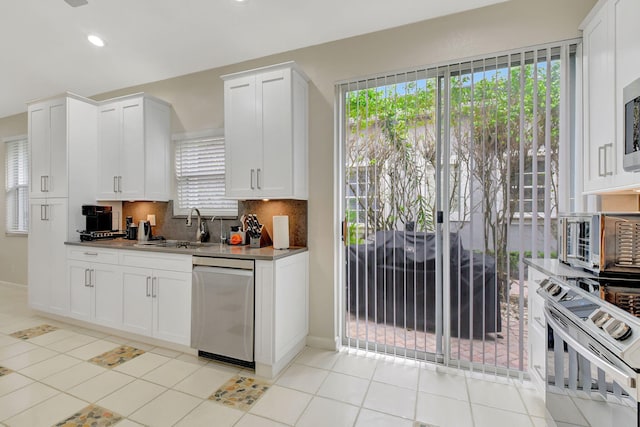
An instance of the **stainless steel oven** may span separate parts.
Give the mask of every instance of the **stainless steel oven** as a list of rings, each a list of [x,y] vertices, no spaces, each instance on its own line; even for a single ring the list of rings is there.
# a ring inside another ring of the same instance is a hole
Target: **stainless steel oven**
[[[546,307],[545,314],[548,329],[547,368],[545,398],[547,408],[555,421],[577,426],[624,426],[635,427],[640,426],[638,415],[638,406],[637,373],[619,359],[610,351],[587,334],[556,310]]]
[[[547,326],[545,390],[546,408],[556,422],[576,426],[594,427],[598,426],[619,426],[640,427],[638,399],[638,385],[640,378],[640,319],[600,298],[601,286],[597,280],[565,279],[553,277],[536,291],[545,299],[544,314]]]

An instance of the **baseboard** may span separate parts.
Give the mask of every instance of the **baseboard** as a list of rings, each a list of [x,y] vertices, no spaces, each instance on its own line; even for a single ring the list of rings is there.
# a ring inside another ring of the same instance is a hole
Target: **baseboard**
[[[62,323],[93,330],[104,334],[111,335],[123,338],[129,341],[137,341],[148,345],[161,347],[192,355],[197,356],[198,351],[187,346],[151,337],[141,335],[122,330],[96,324],[73,318],[49,312],[33,309],[39,316],[47,317]]]
[[[335,337],[334,339],[322,337],[312,336],[308,335],[306,341],[307,346],[314,348],[335,351],[339,349],[341,345],[340,344],[340,337]]]
[[[25,284],[14,283],[12,282],[0,281],[0,285],[14,286],[17,287],[25,288],[28,286]]]

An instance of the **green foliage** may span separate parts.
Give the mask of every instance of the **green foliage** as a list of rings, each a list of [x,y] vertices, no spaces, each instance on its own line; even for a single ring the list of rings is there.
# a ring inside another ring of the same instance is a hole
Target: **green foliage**
[[[517,177],[522,164],[530,164],[542,153],[550,155],[552,172],[558,170],[560,87],[560,62],[555,60],[548,63],[518,65],[472,73],[451,74],[447,90],[436,90],[445,86],[442,76],[406,83],[392,84],[375,88],[348,92],[345,99],[347,168],[367,167],[368,188],[364,194],[352,185],[352,194],[360,194],[358,209],[366,214],[365,231],[398,229],[399,225],[414,222],[418,230],[434,231],[436,176],[436,143],[440,133],[445,131],[444,124],[437,117],[447,117],[451,159],[442,159],[451,165],[449,205],[460,213],[460,223],[470,219],[472,211],[483,216],[484,253],[495,253],[500,271],[517,266],[517,254],[507,252],[508,228],[521,202]],[[449,94],[448,113],[437,111],[438,94]],[[551,176],[552,194],[552,214],[557,206],[557,174]],[[480,194],[471,206],[470,193]],[[550,105],[550,115],[545,115],[548,101]],[[549,139],[548,151],[541,150]],[[547,75],[551,76],[551,84],[547,86]]]

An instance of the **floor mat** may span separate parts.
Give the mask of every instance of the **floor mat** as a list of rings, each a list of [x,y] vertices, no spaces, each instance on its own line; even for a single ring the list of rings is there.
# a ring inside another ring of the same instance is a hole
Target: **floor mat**
[[[123,419],[123,417],[111,411],[96,405],[89,405],[66,419],[56,424],[55,427],[82,427],[86,426],[97,427],[106,427],[114,425]]]
[[[234,408],[246,411],[269,389],[269,383],[252,378],[236,375],[224,384],[213,394],[209,398],[209,399]]]
[[[145,353],[143,350],[128,346],[123,345],[115,349],[94,357],[88,361],[102,367],[109,369],[131,360]]]
[[[18,331],[17,331],[9,335],[15,338],[26,340],[42,335],[46,333],[54,331],[58,329],[57,327],[46,324],[38,326]]]

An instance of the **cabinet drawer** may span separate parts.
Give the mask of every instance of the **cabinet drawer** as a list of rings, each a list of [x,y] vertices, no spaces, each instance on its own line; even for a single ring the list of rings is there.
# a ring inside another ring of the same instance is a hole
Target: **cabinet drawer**
[[[539,386],[541,386],[544,390],[544,382],[546,366],[547,340],[546,341],[547,333],[546,329],[539,328],[536,323],[536,327],[531,327],[529,330],[529,371],[531,379]]]
[[[530,322],[538,328],[542,329],[546,328],[546,324],[544,316],[544,299],[535,293],[530,292],[529,297],[529,310]]]
[[[118,252],[115,250],[93,248],[91,247],[69,246],[67,249],[67,258],[75,260],[84,261],[118,265]]]
[[[126,266],[136,267],[183,272],[192,272],[192,260],[191,255],[171,254],[145,253],[141,251],[129,250],[124,250],[120,252],[120,264]]]

